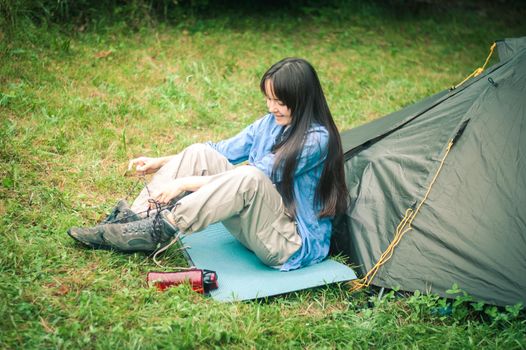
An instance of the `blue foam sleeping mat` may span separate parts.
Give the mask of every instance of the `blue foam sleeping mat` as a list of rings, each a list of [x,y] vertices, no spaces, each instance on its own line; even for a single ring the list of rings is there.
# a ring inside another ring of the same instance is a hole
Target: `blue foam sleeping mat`
[[[217,271],[219,288],[211,292],[210,296],[219,301],[240,301],[267,297],[324,285],[337,282],[349,281],[357,278],[353,270],[347,266],[330,259],[311,266],[288,272],[283,272],[265,265],[251,252],[234,238],[221,223],[216,223],[201,231],[188,236],[183,237],[182,242],[185,249],[187,258],[190,264],[198,268]]]

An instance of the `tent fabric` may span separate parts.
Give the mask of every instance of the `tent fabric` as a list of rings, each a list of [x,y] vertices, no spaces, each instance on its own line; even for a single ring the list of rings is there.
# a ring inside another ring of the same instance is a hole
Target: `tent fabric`
[[[521,38],[511,38],[497,41],[497,49],[501,62],[510,59],[517,51],[526,46],[526,36]]]
[[[390,260],[380,268],[372,284],[384,287],[398,287],[404,290],[430,291],[444,296],[454,283],[477,299],[499,305],[526,303],[526,150],[526,38],[497,41],[497,51],[502,54],[500,62],[456,89],[439,93],[393,114],[342,134],[346,158],[345,169],[351,204],[346,214],[336,220],[333,236],[333,251],[344,252],[362,275],[373,267],[393,239],[396,229],[408,208],[414,208],[423,198],[439,165],[450,140],[455,142],[429,195],[413,223],[412,228],[402,239]]]

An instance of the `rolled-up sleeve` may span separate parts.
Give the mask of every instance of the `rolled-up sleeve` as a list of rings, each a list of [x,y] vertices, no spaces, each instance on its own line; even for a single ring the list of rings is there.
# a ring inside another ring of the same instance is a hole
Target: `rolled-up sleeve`
[[[252,146],[253,145],[256,125],[255,123],[250,125],[236,135],[228,139],[220,141],[216,143],[209,141],[205,143],[227,158],[231,163],[236,164],[240,163],[247,160]]]

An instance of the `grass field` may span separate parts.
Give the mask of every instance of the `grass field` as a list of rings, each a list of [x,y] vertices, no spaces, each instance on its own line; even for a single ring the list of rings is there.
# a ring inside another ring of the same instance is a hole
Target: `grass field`
[[[123,21],[91,22],[86,26],[33,25],[27,21],[19,24],[14,35],[0,30],[0,349],[28,348],[137,349],[162,348],[439,348],[484,348],[505,349],[526,347],[526,321],[520,306],[500,308],[473,302],[469,296],[460,296],[447,308],[445,299],[420,293],[403,297],[392,291],[379,300],[370,290],[351,294],[346,285],[335,285],[256,302],[221,304],[197,295],[184,286],[161,293],[145,287],[146,272],[158,268],[145,255],[83,249],[65,234],[68,227],[96,224],[119,198],[137,195],[136,179],[122,177],[128,159],[140,155],[164,155],[176,152],[193,143],[230,137],[267,111],[257,83],[269,65],[286,56],[306,57],[317,69],[338,127],[343,130],[365,123],[457,83],[483,63],[493,40],[526,35],[525,10],[513,11],[495,7],[457,8],[447,11],[425,11],[415,14],[395,15],[380,6],[365,5],[337,9],[308,9],[298,12],[273,9],[258,14],[189,16],[176,23],[147,23],[131,28]],[[183,265],[181,254],[173,250],[163,257],[164,264]]]

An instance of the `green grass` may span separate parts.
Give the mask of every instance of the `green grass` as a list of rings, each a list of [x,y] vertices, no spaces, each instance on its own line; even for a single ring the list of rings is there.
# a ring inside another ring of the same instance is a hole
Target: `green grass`
[[[525,35],[524,12],[482,7],[475,10],[453,10],[443,13],[395,16],[372,5],[345,10],[315,10],[311,15],[287,13],[276,10],[258,15],[236,16],[232,13],[212,18],[189,17],[175,24],[143,25],[132,31],[122,22],[107,24],[94,23],[85,30],[51,25],[36,27],[26,22],[10,40],[0,31],[0,247],[0,348],[287,348],[526,348],[524,315],[519,313],[519,307],[500,309],[472,302],[468,295],[458,298],[450,313],[442,314],[447,302],[433,295],[396,296],[391,292],[380,301],[366,292],[350,294],[346,285],[336,285],[255,302],[220,304],[195,294],[183,286],[161,294],[145,287],[146,272],[158,268],[143,255],[90,250],[79,247],[64,233],[72,225],[94,225],[119,198],[137,194],[136,180],[122,177],[128,159],[140,155],[164,155],[178,151],[193,143],[231,136],[267,111],[258,87],[260,75],[274,62],[286,56],[305,56],[317,69],[339,129],[343,130],[365,123],[453,85],[484,63],[490,45],[495,39]],[[174,251],[162,257],[166,265],[183,265],[182,256]]]

